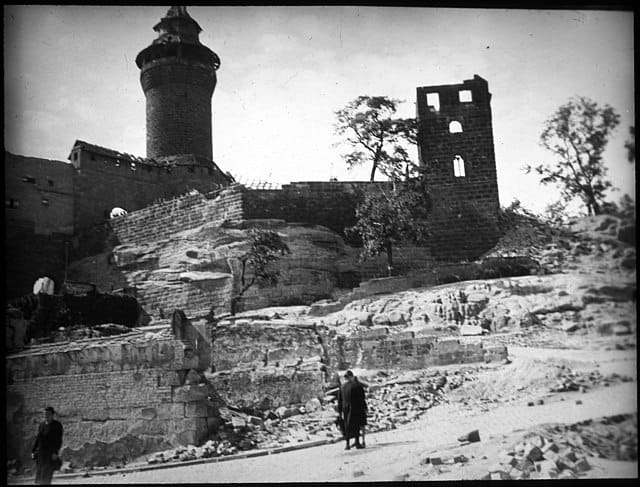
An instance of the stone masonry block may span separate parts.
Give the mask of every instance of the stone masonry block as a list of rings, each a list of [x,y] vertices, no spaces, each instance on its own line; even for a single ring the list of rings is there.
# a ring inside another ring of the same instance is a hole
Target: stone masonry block
[[[174,371],[168,371],[159,375],[159,385],[164,386],[177,386],[181,385],[180,377],[178,372]]]
[[[206,418],[208,415],[207,401],[197,401],[193,402],[185,403],[185,408],[184,413],[186,418]]]
[[[173,388],[173,392],[172,396],[173,402],[190,402],[201,401],[207,399],[208,395],[208,391],[207,384],[202,384],[181,386]]]
[[[185,417],[185,403],[164,403],[155,406],[157,414],[157,418],[162,420],[171,419],[177,419]]]

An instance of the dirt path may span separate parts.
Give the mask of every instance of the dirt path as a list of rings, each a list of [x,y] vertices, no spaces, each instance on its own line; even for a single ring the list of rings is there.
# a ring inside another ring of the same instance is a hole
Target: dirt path
[[[482,441],[500,440],[516,431],[551,422],[569,423],[602,416],[637,412],[637,385],[633,382],[581,394],[577,392],[557,394],[543,405],[532,407],[525,405],[500,407],[484,413],[460,412],[457,405],[446,405],[433,408],[423,419],[395,430],[367,435],[367,449],[345,452],[341,443],[274,455],[227,462],[178,467],[110,476],[94,476],[86,478],[66,479],[64,483],[217,483],[222,482],[371,481],[399,480],[403,476],[408,480],[419,480],[421,468],[420,463],[430,452],[443,450],[460,436],[474,429],[479,429]],[[456,478],[474,478],[470,466],[467,472],[460,471]],[[475,478],[480,478],[487,471],[479,469],[483,472]],[[583,404],[575,404],[578,398]]]

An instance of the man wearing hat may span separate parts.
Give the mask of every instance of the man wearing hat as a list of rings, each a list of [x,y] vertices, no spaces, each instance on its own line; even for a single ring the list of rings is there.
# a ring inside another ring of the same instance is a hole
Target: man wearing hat
[[[366,405],[364,387],[355,377],[352,371],[348,370],[344,375],[346,382],[341,386],[338,398],[338,411],[342,416],[344,423],[344,435],[346,442],[346,450],[350,450],[350,438],[355,438],[355,447],[359,449],[365,447],[360,442],[360,429],[367,424],[366,417],[367,406]]]
[[[58,453],[62,443],[63,428],[60,422],[54,419],[55,411],[52,406],[47,406],[44,411],[45,417],[45,421],[39,425],[37,436],[32,449],[32,456],[36,461],[36,473],[35,484],[51,484],[53,474],[54,470],[58,469],[60,464]]]

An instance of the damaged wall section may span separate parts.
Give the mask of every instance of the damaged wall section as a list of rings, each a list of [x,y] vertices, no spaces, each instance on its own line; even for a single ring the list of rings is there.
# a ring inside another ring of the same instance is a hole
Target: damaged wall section
[[[310,399],[323,397],[327,357],[320,338],[315,329],[315,325],[287,322],[279,319],[277,323],[265,320],[237,320],[233,322],[224,320],[215,327],[212,333],[211,363],[212,373],[205,376],[226,403],[238,407],[248,407],[266,410],[295,403],[304,403]]]
[[[188,341],[176,340],[169,330],[157,334],[131,333],[110,338],[82,340],[75,342],[36,347],[28,352],[6,357],[7,373],[6,399],[7,409],[7,443],[11,452],[25,464],[29,462],[31,448],[44,406],[53,405],[65,430],[61,457],[78,465],[104,465],[110,462],[127,460],[160,448],[199,442],[209,434],[207,417],[212,413],[208,402],[209,390],[197,369],[201,369],[197,353]]]

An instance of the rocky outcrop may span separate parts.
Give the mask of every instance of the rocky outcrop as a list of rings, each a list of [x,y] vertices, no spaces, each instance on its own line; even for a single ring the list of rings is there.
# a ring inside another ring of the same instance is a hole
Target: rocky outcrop
[[[169,239],[134,245],[126,244],[113,249],[113,262],[123,273],[129,285],[136,289],[140,302],[154,316],[161,317],[174,308],[183,309],[189,317],[207,314],[210,310],[215,314],[222,314],[229,311],[231,298],[239,290],[240,268],[237,258],[248,250],[246,241],[248,229],[254,227],[268,228],[279,233],[292,252],[277,264],[280,274],[278,285],[267,287],[254,286],[246,292],[240,304],[248,310],[271,305],[309,303],[330,295],[339,284],[344,273],[353,272],[354,266],[347,263],[345,245],[338,235],[324,228],[288,225],[276,220],[242,221],[221,226],[214,222],[175,234]]]

